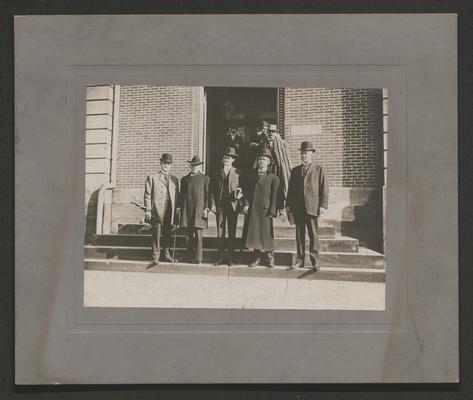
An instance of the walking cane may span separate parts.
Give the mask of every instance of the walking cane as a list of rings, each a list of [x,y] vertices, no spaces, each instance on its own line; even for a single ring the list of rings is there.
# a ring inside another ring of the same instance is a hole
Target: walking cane
[[[173,250],[172,257],[172,264],[174,264],[175,260],[175,255],[176,243],[178,226],[180,222],[180,208],[177,212],[178,220],[177,222],[178,224],[174,230]]]

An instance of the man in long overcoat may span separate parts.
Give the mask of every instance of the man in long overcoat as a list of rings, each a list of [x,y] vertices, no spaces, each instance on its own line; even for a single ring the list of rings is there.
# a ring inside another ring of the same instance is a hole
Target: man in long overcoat
[[[284,204],[288,191],[288,185],[291,168],[288,149],[285,141],[281,137],[278,131],[277,125],[273,124],[269,124],[267,127],[267,135],[263,137],[259,145],[260,148],[266,148],[271,152],[272,160],[269,168],[271,172],[278,176],[280,183],[277,201],[277,207],[279,212],[283,213],[285,205]]]
[[[269,268],[274,267],[274,243],[273,218],[277,216],[277,196],[279,185],[279,178],[267,169],[271,160],[271,152],[264,148],[260,150],[258,157],[258,167],[250,175],[245,185],[245,203],[244,212],[248,214],[245,222],[246,242],[245,240],[246,247],[255,251],[255,260],[249,265],[252,267],[259,265],[266,261]]]
[[[209,184],[210,178],[202,173],[201,166],[203,163],[198,156],[194,156],[189,162],[192,171],[181,179],[181,187],[179,204],[181,209],[181,227],[187,228],[187,249],[188,257],[187,261],[198,264],[202,263],[203,258],[202,237],[203,229],[208,227],[208,217],[210,201]]]
[[[292,268],[303,267],[305,258],[305,237],[306,227],[308,232],[310,241],[309,255],[312,265],[315,270],[319,270],[318,259],[318,218],[328,207],[329,186],[326,180],[323,167],[313,162],[313,157],[315,153],[315,149],[311,142],[305,141],[301,144],[300,150],[302,163],[292,169],[290,177],[288,195],[286,200],[287,212],[288,215],[293,215],[296,227],[297,260]]]
[[[234,254],[236,233],[238,214],[241,209],[240,205],[240,201],[242,197],[242,191],[239,171],[232,165],[238,155],[233,147],[227,147],[224,151],[222,159],[222,167],[215,172],[210,180],[211,206],[211,211],[216,214],[217,226],[217,235],[219,243],[219,258],[214,265],[220,265],[226,263],[230,266],[235,265],[233,260]],[[225,256],[225,250],[227,250],[227,254]]]
[[[172,162],[172,155],[168,153],[164,153],[160,160],[160,172],[147,176],[145,183],[144,199],[145,215],[145,221],[152,223],[152,264],[155,265],[159,264],[160,256],[164,261],[173,262],[169,249],[171,242],[171,234],[172,226],[175,221],[175,213],[178,201],[179,189],[179,183],[177,178],[170,173]],[[159,241],[162,233],[162,243]]]

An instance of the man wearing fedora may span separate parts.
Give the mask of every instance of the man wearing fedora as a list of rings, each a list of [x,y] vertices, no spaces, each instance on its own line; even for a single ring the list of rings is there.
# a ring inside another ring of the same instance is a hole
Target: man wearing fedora
[[[209,184],[210,178],[202,173],[201,167],[203,163],[199,156],[195,156],[190,160],[188,160],[192,171],[181,179],[181,188],[179,202],[182,214],[181,219],[181,227],[187,228],[187,254],[188,256],[186,261],[198,264],[202,263],[203,258],[202,237],[203,229],[208,227],[208,217],[210,201]]]
[[[173,260],[170,254],[169,249],[171,242],[171,236],[172,226],[175,222],[175,214],[177,207],[179,191],[179,183],[177,178],[170,173],[172,162],[172,155],[168,153],[164,153],[160,159],[160,171],[147,177],[145,183],[144,201],[145,213],[145,221],[152,223],[152,264],[155,265],[159,264],[160,256],[163,261],[172,262]],[[161,233],[162,235],[162,244],[161,241]]]
[[[247,216],[245,220],[245,225],[244,234],[246,247],[255,251],[255,260],[249,265],[252,267],[262,264],[266,261],[266,265],[271,268],[274,267],[274,243],[273,218],[277,216],[277,197],[279,185],[279,178],[274,174],[270,172],[268,168],[272,158],[271,153],[268,149],[264,148],[259,151],[257,160],[258,166],[248,178],[245,184],[245,190],[244,211]]]
[[[328,208],[328,199],[329,187],[326,181],[323,167],[312,161],[316,150],[310,141],[303,141],[300,148],[301,160],[301,164],[295,167],[291,170],[288,193],[286,201],[286,207],[287,214],[294,217],[296,228],[297,259],[292,268],[303,267],[305,258],[305,233],[307,228],[310,240],[309,245],[309,254],[312,265],[315,270],[319,270],[318,259],[318,217]]]
[[[226,263],[230,266],[234,265],[234,255],[236,232],[238,215],[240,210],[240,201],[243,195],[240,185],[240,175],[238,171],[232,164],[237,159],[238,155],[233,147],[227,147],[224,151],[222,159],[222,167],[215,172],[210,181],[210,191],[211,211],[216,214],[217,226],[217,235],[219,243],[219,257],[214,265],[220,265]],[[227,249],[227,254],[224,253]]]

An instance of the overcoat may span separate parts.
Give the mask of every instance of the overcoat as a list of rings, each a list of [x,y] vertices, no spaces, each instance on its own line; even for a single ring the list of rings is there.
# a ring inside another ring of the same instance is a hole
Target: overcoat
[[[260,150],[265,148],[271,151],[272,159],[269,169],[272,173],[276,174],[280,180],[279,190],[277,200],[277,205],[278,209],[284,209],[284,203],[288,193],[288,186],[291,168],[288,148],[286,143],[279,134],[275,134],[272,140],[268,136],[264,136],[260,143],[259,148]],[[257,168],[257,156],[254,163],[254,168]]]
[[[222,199],[225,194],[224,182],[225,178],[224,169],[220,167],[213,175],[210,181],[210,205],[220,209]],[[232,197],[231,205],[234,211],[239,210],[239,200],[235,199],[234,194],[236,189],[241,187],[240,176],[239,172],[235,167],[231,167],[230,169],[228,178],[229,182],[229,190]]]
[[[275,174],[268,172],[260,177],[258,176],[257,169],[249,176],[245,185],[247,197],[245,201],[249,206],[245,231],[246,233],[246,247],[250,249],[255,249],[263,251],[274,251],[274,240],[273,223],[272,218],[276,216],[277,212],[277,196],[279,185],[279,179]]]
[[[147,211],[151,211],[151,214],[155,221],[154,223],[163,224],[165,211],[165,203],[167,196],[168,185],[164,174],[160,173],[148,175],[145,182],[144,205]],[[174,224],[175,220],[175,210],[178,202],[179,190],[179,180],[173,175],[169,173],[169,192],[172,210],[171,217],[171,224]]]
[[[181,179],[181,187],[179,204],[182,212],[181,219],[181,227],[188,228],[208,228],[208,220],[203,218],[203,211],[209,209],[210,200],[209,185],[210,178],[200,172],[194,175],[188,174]]]
[[[320,212],[320,207],[327,208],[328,206],[329,186],[326,180],[323,167],[312,162],[309,167],[304,177],[303,172],[302,165],[298,165],[291,170],[288,193],[286,201],[286,206],[290,207],[295,214],[301,210],[306,210],[307,214],[314,216],[318,216]]]

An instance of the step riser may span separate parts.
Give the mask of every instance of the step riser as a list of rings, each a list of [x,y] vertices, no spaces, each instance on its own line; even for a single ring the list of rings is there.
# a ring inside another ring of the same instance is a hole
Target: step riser
[[[142,235],[120,237],[120,235],[114,236],[106,236],[96,237],[95,244],[100,246],[141,246],[151,246],[151,237]],[[321,238],[319,241],[319,251],[326,252],[358,252],[358,241],[354,240],[336,239],[327,240],[326,238]],[[275,238],[275,249],[278,251],[296,251],[296,246],[295,239],[291,239]],[[217,238],[207,237],[203,237],[203,247],[210,249],[219,249],[219,242]],[[186,238],[182,236],[178,236],[176,239],[176,247],[186,247]],[[236,248],[239,249],[241,242],[241,238],[236,238]],[[308,239],[306,242],[306,248],[310,247]]]
[[[294,237],[295,239],[295,226],[276,226],[273,228],[275,237],[283,237],[281,238]],[[336,234],[336,229],[331,226],[325,226],[319,227],[318,234],[319,232],[319,237],[334,238]],[[132,229],[129,230],[125,229],[121,229],[119,233],[122,234],[150,234],[149,226],[145,226],[140,229],[142,230]],[[203,233],[205,237],[217,237],[217,233],[216,226],[209,226],[209,228],[205,229]],[[237,227],[237,231],[236,236],[241,238],[242,234],[242,227]],[[181,228],[178,230],[178,234],[185,235],[185,230]]]
[[[277,268],[271,269],[259,267],[252,268],[239,266],[231,267],[220,266],[216,267],[206,266],[191,266],[174,264],[174,265],[161,263],[160,265],[150,268],[142,264],[111,263],[88,261],[85,266],[86,269],[91,270],[136,272],[184,274],[188,275],[191,274],[221,276],[249,277],[262,278],[296,279],[317,280],[332,280],[345,281],[368,282],[385,282],[385,274],[381,272],[365,271],[361,270],[343,271],[324,270],[323,268],[317,272],[309,269],[302,269],[288,270],[281,268]]]
[[[321,253],[319,256],[319,261],[322,266],[382,269],[384,266],[384,259],[382,256],[362,255],[354,253],[337,254]],[[129,260],[134,260],[145,261],[151,259],[151,249],[106,249],[94,247],[86,247],[85,252],[85,258]],[[283,252],[279,251],[274,253],[276,265],[288,266],[294,264],[296,260],[296,254],[289,252]],[[253,252],[247,251],[240,252],[236,251],[236,257],[240,259],[239,263],[246,264],[252,262],[254,258]],[[218,257],[218,251],[212,250],[204,249],[203,256],[206,263],[214,263]],[[186,251],[183,249],[176,249],[175,257],[179,260],[186,258]],[[305,262],[305,266],[310,266],[310,260],[307,254]]]

